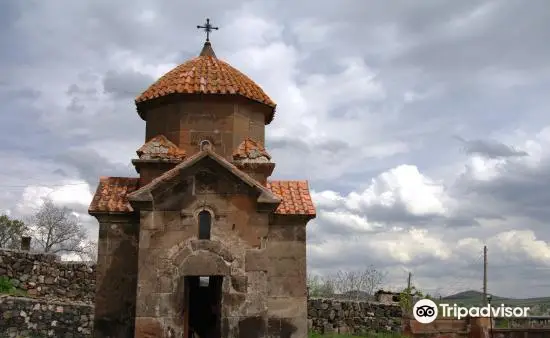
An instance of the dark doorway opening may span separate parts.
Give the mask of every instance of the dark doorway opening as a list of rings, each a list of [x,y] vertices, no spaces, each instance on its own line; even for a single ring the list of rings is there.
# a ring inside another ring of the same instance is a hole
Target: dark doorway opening
[[[188,309],[187,330],[187,338],[221,338],[221,300],[223,276],[206,276],[202,277],[196,276],[188,276],[185,281],[187,287],[186,293],[188,297],[186,309]]]

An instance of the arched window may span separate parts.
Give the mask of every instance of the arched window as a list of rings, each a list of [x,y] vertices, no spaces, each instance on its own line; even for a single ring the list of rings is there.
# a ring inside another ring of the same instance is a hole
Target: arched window
[[[203,210],[198,214],[199,228],[199,239],[202,240],[209,240],[210,238],[211,228],[212,218],[210,212]]]

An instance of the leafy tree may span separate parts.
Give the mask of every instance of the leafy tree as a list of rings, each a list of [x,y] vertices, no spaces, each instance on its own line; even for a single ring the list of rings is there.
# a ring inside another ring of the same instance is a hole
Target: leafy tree
[[[405,288],[400,294],[400,305],[405,313],[411,314],[414,304],[414,299],[429,299],[436,302],[432,296],[428,294],[424,295],[421,291],[417,289],[413,285],[409,288]]]
[[[21,237],[27,229],[26,225],[22,221],[15,219],[11,219],[6,215],[0,215],[0,248],[14,249],[18,249],[20,245]]]

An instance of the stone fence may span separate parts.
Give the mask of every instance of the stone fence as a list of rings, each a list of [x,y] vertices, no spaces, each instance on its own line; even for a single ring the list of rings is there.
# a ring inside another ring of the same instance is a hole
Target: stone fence
[[[91,337],[94,311],[93,305],[84,303],[75,303],[59,302],[35,299],[6,296],[0,296],[0,337],[11,338],[67,337],[78,338]]]
[[[310,330],[318,333],[363,334],[371,332],[400,332],[402,328],[402,311],[400,306],[396,305],[356,301],[358,302],[329,299],[308,299],[308,325]]]
[[[0,277],[8,277],[12,285],[26,293],[28,297],[40,299],[53,299],[93,303],[95,291],[95,265],[79,262],[63,262],[55,255],[14,250],[6,250],[0,250]]]

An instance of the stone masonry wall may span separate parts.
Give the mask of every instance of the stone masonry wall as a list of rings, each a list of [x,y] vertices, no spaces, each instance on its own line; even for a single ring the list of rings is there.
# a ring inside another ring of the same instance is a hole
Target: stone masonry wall
[[[0,337],[4,338],[20,338],[65,337],[78,338],[91,337],[94,310],[93,305],[82,303],[74,303],[58,302],[34,299],[5,296],[0,296]]]
[[[94,309],[92,305],[83,303],[66,303],[5,296],[0,296],[0,337],[31,337],[35,338],[48,337],[61,337],[86,338],[91,337]],[[360,302],[342,301],[322,299],[310,299],[308,303],[308,322],[310,330],[320,333],[352,333],[359,334],[371,331],[384,332],[399,332],[401,328],[401,311],[398,306]]]
[[[29,298],[57,299],[93,303],[95,291],[95,265],[78,262],[62,262],[54,255],[4,249],[0,251],[0,277],[7,276],[15,287],[25,290]]]
[[[369,302],[362,302],[346,301],[327,299],[308,299],[308,326],[310,330],[319,333],[338,333],[343,334],[347,333],[362,334],[372,331],[381,332],[400,332],[402,327],[402,313],[401,308],[397,305],[391,305]]]

